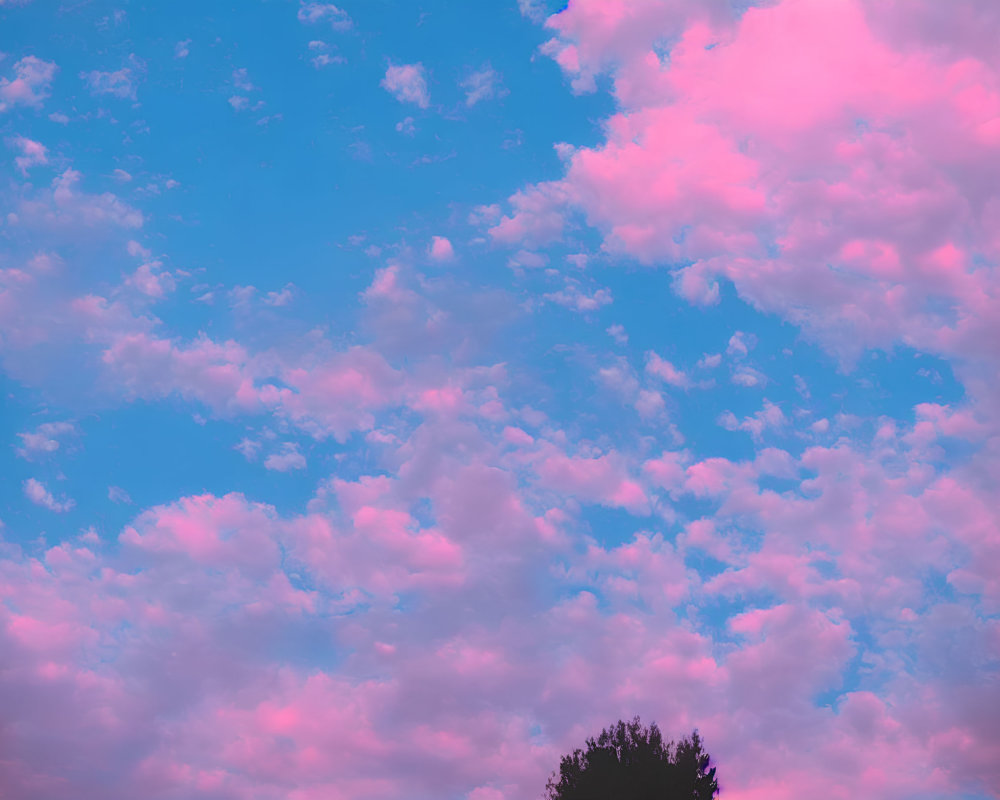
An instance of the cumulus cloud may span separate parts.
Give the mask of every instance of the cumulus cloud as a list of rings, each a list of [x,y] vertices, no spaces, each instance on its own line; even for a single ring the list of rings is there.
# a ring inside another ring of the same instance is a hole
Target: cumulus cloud
[[[912,21],[897,4],[850,2],[807,9],[796,2],[767,3],[735,16],[724,5],[657,1],[624,6],[612,15],[603,1],[573,3],[545,23],[556,35],[545,48],[580,90],[594,89],[596,75],[609,72],[619,112],[606,121],[601,145],[567,150],[565,178],[523,189],[511,198],[512,212],[493,232],[500,241],[522,241],[539,229],[557,232],[569,209],[580,210],[602,234],[607,248],[647,263],[676,264],[678,291],[694,303],[717,302],[719,277],[731,281],[745,300],[800,324],[841,358],[855,358],[861,349],[906,340],[938,352],[957,353],[993,331],[978,298],[998,292],[994,272],[977,268],[972,252],[998,253],[987,217],[970,209],[962,198],[977,196],[982,210],[1000,205],[993,181],[967,165],[998,164],[995,121],[998,75],[976,45],[975,28],[996,30],[991,17],[976,4],[953,15],[962,34],[931,31],[929,4],[917,3]],[[934,310],[942,300],[961,309],[961,323],[949,326]],[[663,41],[674,41],[667,58],[659,48]],[[981,96],[984,102],[965,104],[959,97]],[[853,41],[852,49],[837,48],[835,41]]]
[[[22,105],[38,107],[49,95],[52,82],[58,69],[55,63],[45,61],[33,55],[29,55],[22,58],[13,64],[13,77],[0,77],[0,112],[6,111],[16,105]]]
[[[20,151],[20,155],[15,157],[15,164],[22,175],[26,175],[31,167],[38,165],[44,165],[48,163],[47,148],[40,143],[22,136],[9,140],[11,146]]]
[[[454,249],[449,239],[442,236],[433,236],[430,244],[428,248],[428,254],[432,260],[441,262],[453,260],[454,256]]]
[[[380,85],[402,102],[414,103],[421,108],[428,108],[430,100],[424,68],[421,63],[397,65],[390,64]]]

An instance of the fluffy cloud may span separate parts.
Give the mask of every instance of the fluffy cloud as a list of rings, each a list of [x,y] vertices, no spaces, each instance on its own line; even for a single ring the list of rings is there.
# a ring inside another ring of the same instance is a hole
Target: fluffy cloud
[[[719,276],[732,281],[741,295],[760,308],[785,314],[845,358],[855,358],[860,348],[899,341],[954,354],[992,335],[991,317],[984,311],[998,291],[995,269],[986,265],[998,256],[990,221],[999,202],[992,178],[969,165],[998,163],[996,127],[1000,81],[993,64],[978,51],[961,52],[965,39],[953,35],[946,48],[917,49],[902,6],[845,2],[813,7],[792,0],[752,7],[735,19],[719,5],[656,1],[629,6],[593,0],[574,4],[546,23],[558,34],[547,48],[578,88],[588,88],[598,72],[611,71],[620,112],[606,121],[603,144],[569,150],[565,179],[527,188],[510,199],[514,211],[492,230],[501,241],[531,240],[542,231],[560,232],[568,208],[579,209],[605,236],[605,246],[645,261],[676,265],[678,290],[694,302],[715,302]],[[935,311],[942,301],[954,305],[959,315],[951,319]],[[658,41],[675,39],[667,59],[657,48]],[[970,20],[986,12],[969,8]]]
[[[45,61],[35,56],[28,55],[13,64],[13,77],[0,77],[0,113],[16,105],[39,106],[49,96],[50,87],[58,68],[54,63]]]
[[[390,64],[380,85],[402,102],[414,103],[421,108],[428,108],[430,100],[424,68],[421,63],[397,65]]]

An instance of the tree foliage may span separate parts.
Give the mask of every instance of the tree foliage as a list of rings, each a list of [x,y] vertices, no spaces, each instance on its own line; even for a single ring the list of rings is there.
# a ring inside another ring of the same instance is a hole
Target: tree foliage
[[[638,717],[629,722],[619,721],[586,742],[586,748],[562,757],[558,773],[553,775],[546,787],[548,800],[711,800],[719,794],[715,767],[710,766],[710,756],[705,752],[697,731],[676,743],[665,742],[656,724],[644,727]]]

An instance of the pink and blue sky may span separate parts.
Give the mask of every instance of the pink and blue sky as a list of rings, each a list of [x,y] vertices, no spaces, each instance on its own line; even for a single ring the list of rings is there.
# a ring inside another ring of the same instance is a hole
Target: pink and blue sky
[[[522,800],[538,797],[561,756],[617,718],[640,715],[676,738],[698,728],[717,764],[725,800],[986,800],[1000,795],[1000,5],[994,0],[489,0],[483,2],[0,0],[0,749],[0,796],[14,800]]]

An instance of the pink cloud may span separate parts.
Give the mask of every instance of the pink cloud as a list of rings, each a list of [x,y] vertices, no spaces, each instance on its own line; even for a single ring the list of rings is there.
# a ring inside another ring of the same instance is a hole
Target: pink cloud
[[[428,248],[428,254],[434,261],[451,261],[454,257],[454,251],[450,240],[442,236],[433,236],[430,246]]]
[[[21,151],[21,155],[15,158],[15,164],[22,175],[27,175],[29,169],[34,166],[39,165],[44,165],[48,163],[47,152],[47,148],[39,142],[23,137],[17,137],[10,141],[12,145]]]
[[[584,501],[625,508],[633,513],[644,514],[649,512],[649,500],[639,483],[627,475],[621,459],[611,453],[596,457],[572,457],[559,453],[551,453],[543,458],[536,466],[539,477],[544,485],[580,498]]]
[[[23,482],[24,495],[32,502],[57,513],[69,511],[75,506],[75,501],[67,498],[57,499],[42,482],[34,478],[29,478]]]
[[[380,85],[402,102],[414,103],[421,108],[427,108],[430,102],[424,67],[419,63],[398,65],[390,64]]]
[[[977,7],[964,8],[936,27],[925,3],[914,18],[899,5],[846,2],[814,7],[791,0],[750,8],[736,20],[720,5],[653,0],[631,5],[592,0],[573,4],[546,22],[558,34],[546,48],[580,88],[589,88],[597,72],[610,71],[621,112],[606,121],[604,143],[592,148],[569,148],[564,179],[526,188],[510,199],[514,211],[492,231],[503,242],[527,241],[544,231],[559,232],[569,209],[579,209],[605,236],[605,246],[647,262],[690,263],[677,271],[677,289],[694,302],[714,302],[718,276],[731,280],[744,298],[760,308],[778,312],[804,327],[845,359],[855,357],[860,348],[903,342],[949,354],[980,344],[991,325],[984,302],[999,291],[994,270],[975,264],[968,251],[997,255],[985,209],[1000,205],[994,181],[973,165],[998,163],[994,119],[1000,111],[1000,75],[976,42],[990,16]],[[959,317],[952,322],[931,310],[939,297],[956,305]],[[667,60],[657,48],[657,41],[675,40]],[[936,37],[948,43],[945,50],[929,43]]]
[[[690,385],[690,379],[683,372],[679,370],[670,362],[660,357],[657,353],[651,351],[646,354],[646,372],[660,379],[670,385],[680,388],[684,388]]]
[[[24,105],[38,107],[48,97],[51,84],[58,69],[55,64],[30,55],[22,58],[13,65],[13,78],[0,77],[0,113],[16,105]]]
[[[52,181],[51,190],[39,192],[37,197],[22,199],[14,214],[8,216],[8,221],[33,227],[58,228],[75,226],[94,227],[110,225],[125,228],[140,228],[145,220],[142,213],[111,193],[89,194],[79,190],[82,175],[74,169],[67,169]]]

